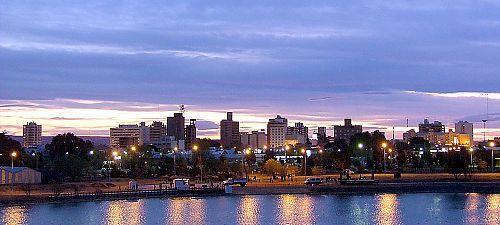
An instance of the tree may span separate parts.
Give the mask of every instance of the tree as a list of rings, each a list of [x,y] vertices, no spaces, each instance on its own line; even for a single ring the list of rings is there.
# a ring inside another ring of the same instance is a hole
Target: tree
[[[72,133],[67,133],[63,134],[59,134],[52,139],[51,143],[46,145],[46,150],[49,152],[50,156],[62,156],[68,154],[83,156],[88,155],[89,151],[93,148],[93,144],[89,140],[85,141],[82,139],[76,136]]]
[[[3,165],[10,165],[11,163],[11,154],[14,150],[15,151],[19,153],[22,153],[22,147],[20,143],[9,136],[8,137],[4,132],[0,133],[0,155],[1,153],[0,160],[0,164]],[[21,157],[14,158],[16,165],[19,165],[19,162],[21,162]]]
[[[453,174],[456,180],[463,173],[466,177],[468,169],[467,171],[468,166],[467,159],[467,150],[463,149],[459,150],[461,151],[448,151],[448,159],[447,168],[449,173]]]
[[[262,171],[265,174],[270,175],[274,175],[277,173],[281,173],[283,169],[282,165],[277,160],[273,159],[269,159],[264,163]]]
[[[92,171],[102,164],[95,160],[99,158],[98,154],[90,155],[89,153],[93,148],[93,144],[89,141],[85,141],[71,133],[66,133],[64,134],[60,134],[54,137],[50,143],[46,145],[46,149],[49,153],[46,159],[41,160],[43,167],[44,179],[48,181],[53,181],[76,180],[92,174]]]

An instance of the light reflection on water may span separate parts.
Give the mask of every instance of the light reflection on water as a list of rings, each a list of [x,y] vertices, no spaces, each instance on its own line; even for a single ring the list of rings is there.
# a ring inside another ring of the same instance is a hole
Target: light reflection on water
[[[475,194],[407,194],[403,195],[387,194],[380,195],[273,195],[251,196],[228,196],[197,198],[181,198],[147,199],[132,201],[86,202],[74,204],[46,204],[26,206],[0,207],[0,224],[14,225],[21,224],[74,224],[78,225],[91,224],[250,224],[374,224],[388,225],[409,224],[500,224],[500,194],[489,195]]]
[[[257,224],[259,223],[258,218],[259,220],[260,208],[259,203],[257,199],[256,198],[248,197],[242,197],[240,201],[240,203],[239,208],[237,213],[238,217],[238,224]]]
[[[103,220],[103,224],[112,225],[127,224],[125,223],[132,224],[138,224],[142,223],[144,211],[143,208],[144,200],[140,200],[138,201],[117,201],[109,202],[107,208],[107,213]]]
[[[22,206],[12,206],[14,207],[9,207],[4,209],[2,213],[3,213],[2,220],[2,224],[9,225],[17,225],[26,224],[26,220],[25,216],[26,208]]]
[[[377,224],[382,225],[394,225],[399,224],[401,223],[399,219],[398,198],[396,194],[386,194],[378,196],[377,210],[376,212],[377,218]]]
[[[276,219],[276,224],[311,224],[315,221],[314,214],[314,204],[312,196],[302,195],[283,195],[278,197],[276,207],[278,209],[278,213]]]

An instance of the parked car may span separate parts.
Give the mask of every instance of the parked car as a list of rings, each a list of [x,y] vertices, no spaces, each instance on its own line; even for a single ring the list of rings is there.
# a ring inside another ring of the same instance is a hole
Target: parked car
[[[307,178],[305,182],[304,183],[309,186],[313,186],[322,184],[323,182],[322,178],[321,178],[315,177],[317,178]]]

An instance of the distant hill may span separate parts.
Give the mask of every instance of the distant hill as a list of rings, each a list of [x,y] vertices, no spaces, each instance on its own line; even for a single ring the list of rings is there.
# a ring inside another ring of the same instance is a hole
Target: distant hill
[[[77,136],[85,140],[90,140],[92,143],[93,141],[94,146],[102,145],[109,146],[109,137],[105,136]],[[53,137],[54,136],[42,136],[42,144],[44,145],[50,143]],[[12,136],[11,135],[12,139],[19,141],[21,144],[23,140],[23,137],[21,136]]]

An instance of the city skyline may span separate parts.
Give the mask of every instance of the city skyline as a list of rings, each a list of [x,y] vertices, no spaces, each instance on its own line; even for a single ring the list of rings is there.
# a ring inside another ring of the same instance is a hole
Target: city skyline
[[[300,2],[291,2],[285,5],[274,2],[248,4],[231,2],[195,3],[155,3],[144,4],[128,2],[103,3],[90,1],[75,11],[72,3],[6,2],[0,9],[0,125],[0,131],[21,136],[23,124],[32,120],[44,126],[44,136],[73,131],[77,135],[107,136],[110,128],[122,124],[162,121],[176,112],[179,104],[187,105],[186,119],[197,119],[199,137],[219,137],[218,124],[225,116],[225,111],[233,111],[242,131],[259,130],[266,127],[267,120],[279,114],[294,122],[302,122],[311,128],[341,124],[344,118],[351,118],[367,130],[379,129],[389,135],[395,126],[398,139],[406,129],[406,119],[410,119],[410,128],[414,128],[425,118],[442,121],[451,129],[454,122],[465,120],[475,123],[475,139],[480,140],[483,132],[481,122],[486,116],[486,92],[489,99],[488,137],[500,136],[500,106],[498,53],[500,29],[499,3],[488,1],[479,2],[457,1],[452,4],[437,2],[402,3],[382,1],[367,1],[343,3],[317,2],[313,5]]]

